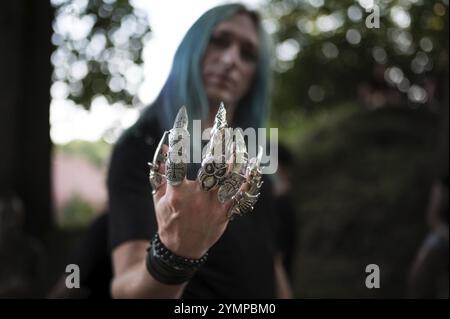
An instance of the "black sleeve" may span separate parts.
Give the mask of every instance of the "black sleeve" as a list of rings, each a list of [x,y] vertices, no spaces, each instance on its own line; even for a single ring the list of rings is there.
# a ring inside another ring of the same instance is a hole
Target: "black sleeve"
[[[284,266],[289,276],[292,276],[293,263],[296,255],[298,235],[298,224],[294,200],[290,194],[285,194],[274,198],[274,200],[278,217],[277,222],[278,232],[277,230],[278,251],[282,253]]]
[[[151,187],[148,180],[148,167],[147,163],[150,162],[156,147],[154,139],[132,131],[125,133],[117,143],[112,154],[108,176],[107,185],[108,189],[109,229],[109,242],[111,250],[123,243],[130,240],[150,240],[151,236],[156,232],[157,226],[151,191]]]

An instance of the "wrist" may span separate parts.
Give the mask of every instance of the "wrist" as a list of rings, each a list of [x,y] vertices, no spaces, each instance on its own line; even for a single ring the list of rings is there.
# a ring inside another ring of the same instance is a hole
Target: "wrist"
[[[189,258],[177,255],[168,249],[160,240],[158,233],[156,233],[152,240],[150,248],[149,247],[146,262],[147,270],[155,279],[165,284],[181,284],[190,280],[196,272],[206,261],[208,256],[207,253],[200,258],[196,259]]]
[[[173,236],[169,235],[166,231],[162,230],[158,230],[159,241],[169,250],[173,253],[179,256],[182,256],[186,258],[199,259],[207,253],[209,249],[199,249],[197,244],[190,244],[188,240],[179,240],[177,236]]]

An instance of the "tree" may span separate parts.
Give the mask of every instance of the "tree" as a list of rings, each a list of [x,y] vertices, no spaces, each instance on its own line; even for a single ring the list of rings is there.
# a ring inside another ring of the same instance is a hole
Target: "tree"
[[[147,18],[145,12],[130,5],[129,0],[95,0],[83,1],[51,0],[56,9],[55,21],[53,25],[55,33],[51,39],[57,48],[52,55],[52,63],[54,68],[52,88],[59,92],[60,98],[67,98],[89,110],[93,97],[103,95],[107,97],[110,103],[120,101],[127,105],[140,105],[136,93],[144,75],[141,68],[143,47],[150,34]]]
[[[285,112],[292,110],[311,111],[329,106],[343,100],[355,99],[359,97],[370,97],[364,101],[367,106],[377,107],[385,105],[408,105],[415,107],[426,104],[433,109],[442,109],[445,89],[443,80],[448,74],[448,1],[414,1],[286,0],[271,0],[267,8],[268,24],[274,31],[274,35],[279,43],[276,48],[277,58],[274,104],[276,108],[273,117],[276,121]],[[379,28],[371,28],[370,22],[379,11]]]
[[[15,1],[10,3],[5,3],[1,12],[2,27],[1,32],[4,46],[1,51],[2,57],[0,61],[1,68],[0,85],[2,89],[0,95],[1,102],[0,131],[0,146],[2,150],[2,158],[0,166],[0,192],[2,197],[15,195],[19,197],[25,209],[25,229],[31,234],[40,238],[52,228],[52,220],[50,194],[50,156],[51,144],[49,134],[49,110],[50,96],[49,92],[51,73],[50,57],[52,49],[50,41],[53,11],[49,3],[38,3],[31,1]]]

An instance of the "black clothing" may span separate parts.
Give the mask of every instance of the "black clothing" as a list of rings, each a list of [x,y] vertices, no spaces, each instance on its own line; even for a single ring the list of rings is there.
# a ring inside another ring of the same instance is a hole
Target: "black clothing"
[[[77,264],[80,268],[80,286],[82,291],[78,293],[77,289],[72,289],[62,297],[66,298],[111,299],[110,284],[112,277],[112,268],[110,252],[108,248],[108,213],[102,213],[99,217],[95,219],[88,229],[79,243],[75,248],[68,259],[68,263]]]
[[[293,276],[294,259],[295,259],[297,247],[298,228],[294,202],[290,194],[277,196],[274,201],[275,206],[279,215],[278,220],[279,223],[278,228],[278,236],[279,250],[283,256],[283,262],[288,278],[292,280]]]

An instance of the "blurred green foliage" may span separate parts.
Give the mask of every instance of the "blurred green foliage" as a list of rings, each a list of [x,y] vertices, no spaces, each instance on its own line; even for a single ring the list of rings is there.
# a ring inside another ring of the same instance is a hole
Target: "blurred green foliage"
[[[293,149],[296,158],[294,196],[298,201],[298,247],[293,286],[296,297],[339,298],[406,297],[406,280],[415,254],[426,233],[425,217],[432,178],[440,173],[437,163],[437,148],[441,138],[439,114],[447,107],[445,98],[448,82],[448,0],[357,0],[268,0],[265,9],[265,22],[275,39],[275,77],[270,125],[279,128],[279,138]],[[381,267],[381,288],[369,290],[365,285],[365,266],[375,263]],[[365,21],[379,9],[379,28],[369,28]]]
[[[112,145],[102,140],[96,142],[78,141],[73,141],[69,143],[65,144],[59,144],[55,145],[55,152],[65,154],[72,155],[83,158],[87,160],[98,168],[103,169],[106,167],[112,147]]]
[[[434,160],[438,130],[437,116],[426,111],[403,108],[384,108],[379,110],[357,112],[313,131],[296,145],[297,164],[295,172],[295,184],[299,222],[298,228],[299,236],[294,288],[297,297],[334,298],[353,298],[390,297],[402,298],[406,296],[406,281],[413,258],[426,232],[425,216],[429,192],[435,164]],[[381,288],[369,290],[365,286],[365,266],[373,263],[379,265],[381,274]]]
[[[361,110],[362,106],[358,103],[350,101],[344,101],[346,102],[332,103],[313,112],[309,112],[304,109],[285,111],[278,115],[278,120],[272,117],[270,120],[270,127],[278,127],[279,131],[279,139],[292,148],[297,148],[300,142],[308,138],[310,134],[313,134],[322,128],[330,126],[333,123],[349,116],[352,114]],[[281,120],[283,124],[277,122]]]
[[[95,166],[102,172],[106,172],[108,162],[112,147],[112,145],[102,140],[96,142],[80,141],[75,141],[65,144],[58,144],[54,146],[54,152],[57,154],[63,154],[84,159]],[[67,202],[66,202],[58,213],[60,227],[66,230],[74,230],[83,229],[88,226],[93,219],[97,216],[98,212],[94,206],[76,194]]]
[[[61,216],[60,225],[65,229],[74,229],[83,228],[87,226],[91,222],[95,216],[95,209],[88,203],[78,196],[74,196],[66,203],[62,209]]]
[[[142,63],[142,51],[150,32],[146,15],[142,10],[135,8],[126,0],[51,0],[55,8],[54,33],[52,41],[56,49],[51,58],[54,68],[52,93],[53,97],[67,98],[89,110],[91,102],[96,95],[104,95],[110,103],[121,102],[127,105],[139,106],[140,102],[137,97],[137,92],[143,78]]]
[[[448,0],[378,0],[270,0],[265,8],[266,23],[272,31],[277,44],[276,48],[275,79],[272,119],[278,123],[283,123],[283,115],[292,111],[313,112],[322,108],[328,108],[342,101],[361,99],[365,107],[374,108],[389,105],[400,105],[416,107],[426,104],[431,108],[442,103],[445,86],[444,78],[448,71]],[[369,28],[366,24],[366,19],[373,22],[370,15],[374,13],[373,4],[379,9],[379,28]]]

